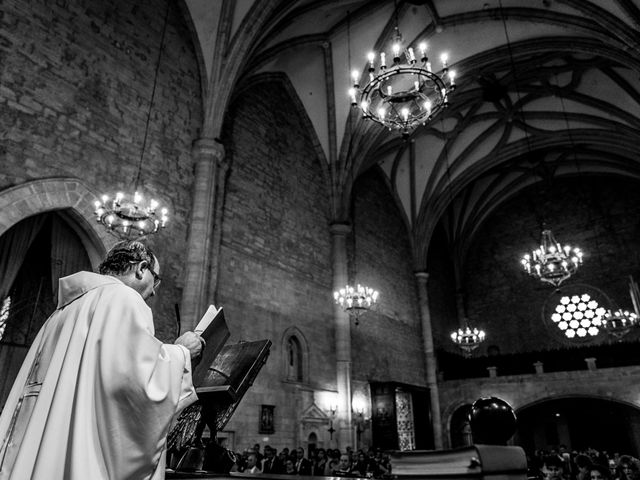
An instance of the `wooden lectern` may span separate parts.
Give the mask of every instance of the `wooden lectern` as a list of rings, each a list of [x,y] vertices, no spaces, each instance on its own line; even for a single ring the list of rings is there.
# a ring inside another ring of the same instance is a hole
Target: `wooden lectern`
[[[199,401],[184,410],[180,415],[174,427],[167,437],[168,467],[174,467],[176,471],[192,472],[208,466],[205,452],[211,452],[209,462],[209,469],[220,471],[228,471],[233,460],[229,453],[215,442],[215,434],[224,428],[245,393],[252,384],[268,357],[271,341],[265,340],[224,345],[229,333],[221,308],[207,331],[209,336],[204,357],[211,364],[202,363],[195,366],[192,376]],[[212,443],[205,447],[200,439],[206,426],[210,428]],[[168,474],[167,478],[180,478],[172,475]]]

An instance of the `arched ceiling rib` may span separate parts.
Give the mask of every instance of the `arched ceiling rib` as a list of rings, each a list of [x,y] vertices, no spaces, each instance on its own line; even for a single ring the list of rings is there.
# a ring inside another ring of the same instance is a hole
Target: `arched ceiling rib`
[[[459,74],[459,87],[447,112],[430,124],[414,132],[409,143],[350,112],[346,91],[349,85],[349,67],[364,68],[365,49],[387,47],[395,25],[393,0],[223,0],[218,12],[204,10],[211,0],[187,0],[209,73],[206,128],[212,128],[214,136],[236,85],[250,83],[252,74],[276,71],[287,76],[308,116],[329,165],[333,215],[346,220],[352,187],[357,175],[377,165],[383,170],[413,232],[416,268],[426,268],[426,253],[432,232],[454,195],[455,203],[446,216],[450,240],[462,257],[477,228],[500,204],[531,183],[529,151],[559,162],[558,174],[569,175],[576,157],[578,171],[638,176],[637,146],[640,142],[640,55],[640,0],[428,0],[420,2],[398,2],[398,22],[406,39],[427,38],[435,50],[446,46]],[[566,154],[575,147],[576,156]]]

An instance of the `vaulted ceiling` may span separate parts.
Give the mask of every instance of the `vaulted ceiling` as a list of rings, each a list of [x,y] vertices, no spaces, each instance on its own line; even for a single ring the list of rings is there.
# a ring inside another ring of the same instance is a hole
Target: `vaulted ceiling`
[[[443,219],[450,241],[462,259],[474,233],[498,206],[527,186],[559,176],[596,173],[640,177],[638,153],[640,142],[640,0],[239,0],[183,0],[201,61],[205,115],[204,136],[219,137],[224,121],[224,112],[234,95],[264,74],[277,72],[285,76],[306,114],[331,193],[331,210],[334,221],[348,220],[351,187],[358,174],[376,165],[382,170],[405,218],[413,243],[417,268],[426,264],[428,244],[436,224]],[[350,69],[365,69],[367,53],[372,49],[388,51],[396,24],[408,44],[426,39],[433,56],[446,50],[457,73],[458,87],[451,99],[451,106],[427,125],[416,130],[408,140],[364,119],[351,109],[347,91],[350,85]]]

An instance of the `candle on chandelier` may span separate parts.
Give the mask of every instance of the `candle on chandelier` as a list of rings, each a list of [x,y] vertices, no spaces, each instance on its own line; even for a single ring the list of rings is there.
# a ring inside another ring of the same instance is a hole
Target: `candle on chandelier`
[[[354,88],[358,88],[359,86],[359,73],[357,70],[353,70],[351,74],[353,80],[353,84]]]
[[[414,64],[416,60],[413,48],[409,47],[408,49],[409,59],[410,63]]]
[[[381,52],[380,55],[380,65],[381,69],[387,68],[386,67],[386,56],[384,52]]]
[[[443,71],[445,71],[446,72],[448,68],[448,55],[447,53],[443,53],[440,58],[442,65]]]
[[[349,94],[351,98],[351,103],[353,106],[357,105],[356,94],[356,89],[354,88],[350,88],[349,90]]]
[[[374,60],[375,62],[375,56],[374,52],[369,52],[367,57],[369,62],[369,72],[373,72],[375,69]]]
[[[400,45],[399,43],[395,43],[392,47],[393,52],[394,56],[394,63],[399,63],[400,59],[399,57],[400,51]]]
[[[428,60],[427,53],[427,43],[425,42],[421,42],[419,45],[420,52],[421,54],[421,60],[423,63],[427,61]]]

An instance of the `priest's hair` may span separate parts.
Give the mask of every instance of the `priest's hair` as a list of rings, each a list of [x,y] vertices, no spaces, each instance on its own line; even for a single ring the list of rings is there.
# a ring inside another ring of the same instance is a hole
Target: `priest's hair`
[[[113,246],[102,263],[98,267],[99,273],[109,275],[120,275],[126,273],[138,263],[144,261],[148,262],[149,267],[153,269],[155,265],[155,261],[156,257],[151,248],[139,241],[124,240]]]

